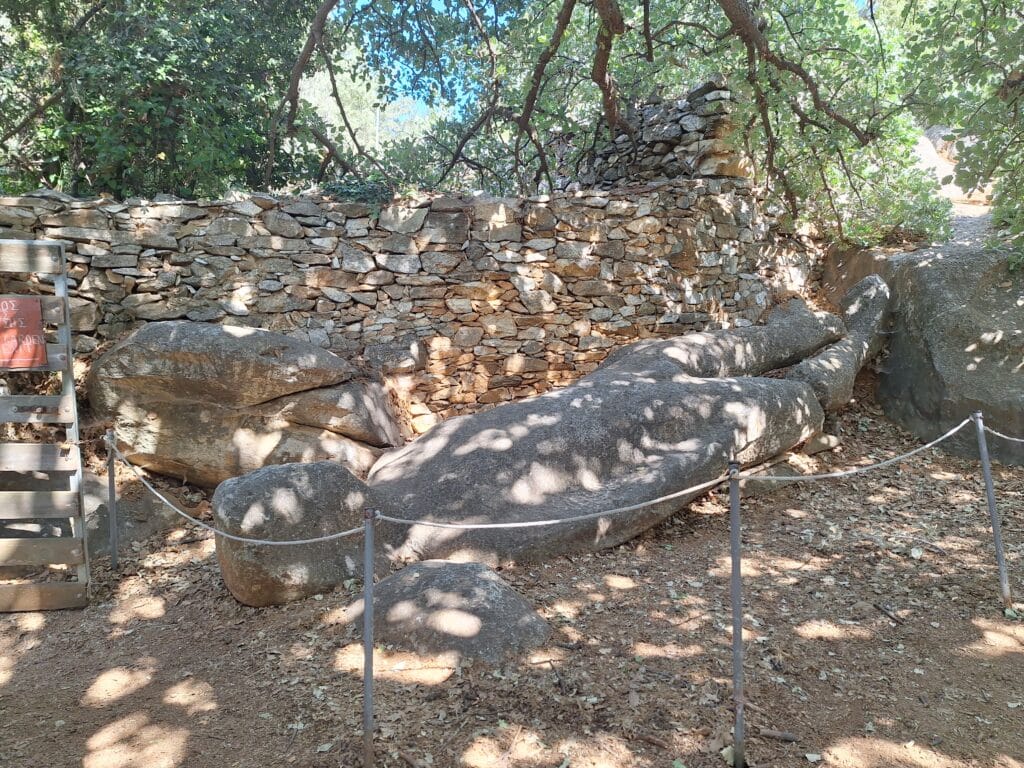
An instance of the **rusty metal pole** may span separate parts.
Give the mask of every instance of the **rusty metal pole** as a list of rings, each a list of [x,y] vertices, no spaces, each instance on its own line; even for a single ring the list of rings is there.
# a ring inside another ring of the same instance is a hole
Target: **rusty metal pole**
[[[368,509],[364,511],[364,569],[363,573],[364,585],[363,593],[364,597],[363,645],[364,655],[363,688],[363,768],[374,768],[375,759],[373,737],[374,730],[373,645],[374,606],[373,599],[374,563],[374,529],[375,511]]]
[[[1012,609],[1012,598],[1001,530],[1001,525],[994,492],[994,486],[982,412],[978,411],[971,415],[975,423],[980,457],[985,485],[987,504],[990,518],[999,575],[1001,596],[1005,608]]]
[[[107,449],[108,520],[109,543],[111,568],[115,573],[118,569],[118,555],[119,541],[117,519],[116,479],[116,436],[113,429],[107,429],[105,438]]]
[[[735,713],[733,755],[735,768],[745,768],[745,722],[743,682],[743,623],[741,529],[740,494],[738,475],[740,465],[734,461],[729,464],[730,529],[731,578],[730,590],[732,609],[733,694]]]

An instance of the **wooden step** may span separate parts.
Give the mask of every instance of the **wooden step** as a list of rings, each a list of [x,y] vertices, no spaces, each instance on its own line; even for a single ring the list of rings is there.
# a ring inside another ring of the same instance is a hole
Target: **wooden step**
[[[53,610],[83,607],[87,605],[87,585],[77,582],[56,582],[54,583],[32,583],[0,585],[0,612]]]
[[[79,452],[76,446],[66,449],[57,444],[37,443],[0,443],[0,472],[75,472],[79,467],[80,461]]]
[[[74,423],[74,401],[70,396],[0,395],[0,423],[34,423],[67,424]]]
[[[49,274],[56,274],[62,272],[61,245],[56,243],[33,241],[7,240],[0,240],[0,272],[11,272],[24,273],[33,272]]]
[[[46,537],[42,538],[0,538],[0,566],[43,565],[78,565],[85,562],[84,549],[81,539],[70,537]]]
[[[70,491],[0,491],[0,520],[30,520],[50,518],[66,518],[78,515],[78,493]]]

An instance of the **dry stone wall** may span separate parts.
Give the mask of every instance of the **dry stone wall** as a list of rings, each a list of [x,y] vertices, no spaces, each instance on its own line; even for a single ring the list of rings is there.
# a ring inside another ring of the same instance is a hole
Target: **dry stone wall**
[[[577,174],[559,179],[564,189],[584,186],[606,188],[652,181],[665,181],[682,178],[721,177],[747,178],[752,168],[747,158],[731,142],[734,100],[723,76],[718,75],[693,89],[682,99],[657,99],[627,110],[624,116],[629,132],[622,130],[607,144],[597,149]]]
[[[258,194],[217,201],[73,199],[56,193],[0,198],[0,238],[38,238],[61,241],[67,246],[79,353],[87,354],[148,321],[178,319],[266,328],[312,342],[383,374],[409,411],[413,430],[424,431],[438,419],[559,387],[594,369],[613,347],[639,338],[756,322],[779,295],[800,290],[814,267],[813,251],[775,234],[746,179],[706,177],[524,199],[423,195],[376,210],[366,204],[315,197],[279,198]],[[6,291],[49,291],[49,287],[7,279]]]

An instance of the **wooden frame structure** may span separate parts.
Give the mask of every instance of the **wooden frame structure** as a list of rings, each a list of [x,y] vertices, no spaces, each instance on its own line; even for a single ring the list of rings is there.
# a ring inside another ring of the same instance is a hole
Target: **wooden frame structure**
[[[64,442],[46,442],[43,434],[37,441],[0,442],[0,560],[0,567],[61,565],[74,567],[75,581],[23,581],[0,585],[0,612],[45,610],[82,607],[88,603],[89,573],[83,498],[79,426],[75,392],[68,283],[63,246],[56,242],[0,240],[0,273],[33,273],[52,276],[54,295],[33,297],[0,295],[0,300],[33,298],[39,300],[43,324],[56,327],[55,341],[46,344],[46,363],[29,368],[17,368],[18,372],[35,371],[54,372],[60,379],[60,395],[0,395],[0,423],[64,426]],[[28,522],[36,531],[18,530],[18,525]],[[1,367],[3,373],[15,370]]]

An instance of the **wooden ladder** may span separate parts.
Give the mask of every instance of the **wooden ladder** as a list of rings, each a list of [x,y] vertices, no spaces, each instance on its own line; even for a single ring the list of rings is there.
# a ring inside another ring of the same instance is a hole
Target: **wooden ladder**
[[[64,425],[65,442],[0,442],[0,521],[0,579],[5,566],[73,566],[77,580],[0,582],[0,612],[47,610],[81,607],[88,603],[89,574],[82,488],[82,465],[79,447],[79,427],[75,393],[68,284],[63,245],[48,242],[0,240],[0,273],[35,273],[53,276],[54,296],[0,295],[0,311],[7,300],[38,299],[44,328],[48,328],[45,363],[16,371],[53,371],[60,377],[60,395],[0,395],[0,424]],[[2,366],[0,371],[8,372],[16,369]]]

